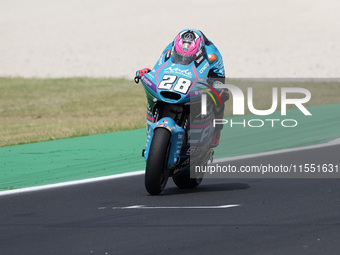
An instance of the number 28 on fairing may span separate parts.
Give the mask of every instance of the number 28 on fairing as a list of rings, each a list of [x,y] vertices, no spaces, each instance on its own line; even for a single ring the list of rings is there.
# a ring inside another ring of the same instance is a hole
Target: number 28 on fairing
[[[158,87],[159,89],[170,90],[173,88],[174,91],[177,92],[184,94],[186,94],[189,90],[190,87],[192,83],[191,81],[182,77],[178,78],[177,76],[173,75],[164,75],[163,78]],[[174,88],[173,86],[175,84]]]

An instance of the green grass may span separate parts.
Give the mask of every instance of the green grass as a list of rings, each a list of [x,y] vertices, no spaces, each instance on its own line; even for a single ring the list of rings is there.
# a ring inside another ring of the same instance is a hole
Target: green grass
[[[124,79],[101,79],[79,78],[57,79],[34,79],[12,78],[0,78],[0,146],[3,146],[64,138],[140,128],[145,126],[145,110],[146,102],[142,86]]]
[[[146,101],[142,85],[125,79],[106,78],[108,79],[82,78],[46,79],[0,78],[0,146],[5,146],[64,138],[133,129],[145,127],[145,113]],[[310,90],[312,94],[312,99],[307,105],[316,105],[332,103],[340,103],[340,81],[326,82],[318,80],[300,82],[244,80],[228,80],[227,83],[237,85],[245,92],[247,87],[253,86],[255,107],[259,109],[268,109],[271,104],[271,87],[304,87]],[[231,116],[231,98],[226,107],[226,116]]]

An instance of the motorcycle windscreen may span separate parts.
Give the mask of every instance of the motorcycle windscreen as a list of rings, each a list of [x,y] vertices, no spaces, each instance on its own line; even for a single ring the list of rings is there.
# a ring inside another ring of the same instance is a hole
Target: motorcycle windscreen
[[[187,55],[181,54],[175,51],[174,51],[171,59],[173,63],[183,65],[188,65],[192,63],[195,60],[196,56],[194,55]]]

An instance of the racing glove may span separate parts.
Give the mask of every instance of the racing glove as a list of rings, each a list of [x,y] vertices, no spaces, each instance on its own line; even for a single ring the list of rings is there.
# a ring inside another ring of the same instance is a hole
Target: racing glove
[[[229,99],[229,94],[227,89],[218,89],[218,93],[220,98],[221,98],[221,100],[223,103]],[[216,84],[221,84],[223,83],[219,81],[215,81],[213,82],[213,86],[214,88]]]
[[[142,78],[140,77],[146,74],[152,70],[148,68],[143,68],[145,69],[141,69],[137,71],[136,70],[136,75],[134,79],[135,82],[138,83],[139,83],[139,79]]]

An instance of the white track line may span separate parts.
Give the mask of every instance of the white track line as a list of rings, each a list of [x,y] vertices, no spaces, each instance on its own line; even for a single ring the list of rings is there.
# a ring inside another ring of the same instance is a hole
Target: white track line
[[[208,206],[151,206],[141,205],[137,205],[122,207],[112,207],[113,210],[117,210],[136,209],[224,209],[228,208],[237,207],[241,205],[239,204],[229,204],[231,205],[226,205]]]
[[[65,187],[70,186],[82,184],[98,182],[103,181],[116,179],[126,177],[135,176],[140,175],[145,173],[144,169],[143,171],[139,171],[127,173],[125,173],[113,175],[101,177],[91,178],[82,180],[72,181],[60,183],[46,185],[33,187],[24,188],[12,190],[2,191],[0,192],[0,196],[10,195],[15,194],[31,192],[36,191],[40,191],[55,188]]]
[[[82,184],[91,183],[121,178],[140,175],[144,174],[146,172],[143,170],[139,171],[133,172],[113,175],[101,177],[92,178],[81,180],[52,184],[25,188],[16,189],[14,190],[0,191],[0,197],[8,195],[24,193],[36,191],[39,191],[56,188],[65,187]],[[302,147],[287,149],[280,150],[262,153],[252,154],[240,156],[226,158],[214,160],[213,164],[214,163],[226,162],[236,160],[251,158],[271,155],[289,152],[305,150],[325,147],[340,144],[340,138],[335,140],[322,144]]]

